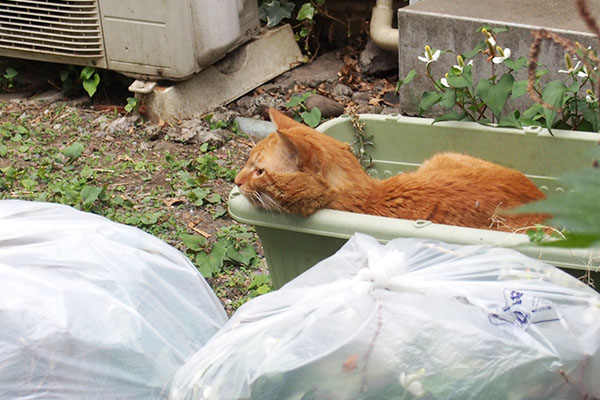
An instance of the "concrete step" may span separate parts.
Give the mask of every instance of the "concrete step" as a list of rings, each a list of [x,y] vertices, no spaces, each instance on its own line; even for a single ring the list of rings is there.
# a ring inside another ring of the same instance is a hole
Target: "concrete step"
[[[581,19],[572,1],[567,0],[461,0],[424,0],[398,10],[399,42],[399,77],[404,77],[412,68],[416,69],[419,75],[414,81],[402,87],[400,91],[400,103],[403,114],[416,115],[422,92],[426,90],[433,90],[433,84],[425,75],[425,64],[416,58],[423,53],[425,45],[442,50],[453,50],[457,52],[443,54],[437,62],[431,65],[432,74],[436,78],[442,77],[456,61],[456,54],[464,53],[474,48],[478,41],[484,39],[483,35],[475,31],[486,24],[493,27],[508,27],[510,31],[498,34],[498,45],[503,48],[510,47],[513,59],[529,55],[529,48],[533,40],[530,31],[543,28],[560,34],[569,39],[598,50],[597,41]],[[567,78],[564,74],[557,74],[558,69],[565,69],[564,50],[559,45],[545,41],[541,48],[539,61],[552,72],[547,79]],[[491,64],[486,61],[485,56],[479,55],[475,57],[473,72],[473,81],[491,77]],[[587,0],[593,15],[600,17],[600,0]],[[528,107],[532,102],[527,98],[523,97],[512,106],[519,108]],[[508,70],[505,66],[496,65],[494,72],[501,75]],[[526,69],[522,69],[515,78],[527,79]],[[440,115],[442,110],[433,110],[433,115]]]

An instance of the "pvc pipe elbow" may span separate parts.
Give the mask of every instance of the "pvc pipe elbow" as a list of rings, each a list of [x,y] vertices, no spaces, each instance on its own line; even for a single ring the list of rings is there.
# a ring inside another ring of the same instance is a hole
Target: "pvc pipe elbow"
[[[392,28],[392,23],[394,12],[392,5],[392,0],[377,0],[376,4],[373,8],[370,26],[370,37],[377,46],[383,49],[393,51],[397,51],[398,47],[399,36],[398,29]]]

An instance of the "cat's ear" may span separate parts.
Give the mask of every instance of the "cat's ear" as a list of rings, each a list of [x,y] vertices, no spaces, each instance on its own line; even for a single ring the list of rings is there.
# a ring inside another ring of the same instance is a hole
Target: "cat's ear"
[[[272,123],[275,124],[277,130],[281,130],[297,126],[303,126],[303,125],[291,118],[281,112],[271,108],[269,110],[269,115]]]
[[[277,130],[276,132],[279,139],[279,142],[284,153],[290,162],[292,162],[297,165],[299,160],[300,148],[296,144],[291,136],[281,132],[281,131]]]

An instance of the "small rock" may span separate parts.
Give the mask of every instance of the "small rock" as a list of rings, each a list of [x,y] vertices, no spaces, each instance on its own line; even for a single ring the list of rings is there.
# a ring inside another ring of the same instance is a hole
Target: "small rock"
[[[285,109],[285,102],[282,98],[275,97],[270,94],[260,94],[256,96],[244,96],[236,102],[237,106],[244,109],[243,114],[250,116],[259,116],[264,118],[268,118],[268,109],[273,108],[279,110]]]
[[[116,119],[108,126],[107,131],[108,134],[111,135],[128,132],[131,128],[135,126],[136,122],[141,118],[137,115],[131,115],[129,116],[124,116]]]
[[[200,143],[208,143],[213,146],[217,147],[221,147],[225,143],[226,139],[230,134],[229,130],[223,129],[217,129],[215,130],[211,130],[203,131],[198,135],[198,139]]]
[[[358,114],[381,114],[383,107],[366,104],[361,104],[363,105],[358,105],[354,111]]]
[[[156,144],[153,148],[154,151],[160,153],[172,153],[176,145],[167,141],[161,141],[156,143]]]
[[[370,100],[372,96],[370,92],[355,92],[352,96],[352,101],[358,105],[360,105],[367,104],[369,100]]]
[[[225,143],[225,138],[229,132],[223,129],[211,130],[206,122],[200,119],[191,119],[183,122],[181,125],[169,127],[166,132],[173,141],[186,144],[191,144],[208,143],[214,146],[219,147]]]
[[[49,90],[38,95],[29,100],[39,104],[46,104],[55,103],[59,101],[66,101],[66,97],[61,91],[53,90]]]
[[[91,98],[88,96],[81,96],[81,97],[74,99],[73,99],[69,101],[69,105],[73,106],[74,107],[80,107],[85,106],[91,104]]]
[[[397,53],[384,50],[378,47],[370,40],[368,40],[366,47],[361,53],[359,59],[359,67],[363,73],[371,75],[381,74],[398,69],[398,55]]]
[[[387,91],[389,92],[385,92],[383,96],[383,100],[388,103],[394,105],[399,104],[399,95],[392,91]]]
[[[157,125],[153,124],[151,124],[144,129],[142,134],[145,139],[151,141],[155,141],[162,137],[163,135],[163,131],[161,127]]]
[[[339,84],[336,84],[331,93],[334,97],[351,97],[354,93],[354,92],[351,88],[346,85],[338,83]]]
[[[215,110],[211,113],[212,117],[210,122],[215,123],[221,120],[224,124],[228,124],[232,122],[237,115],[237,114],[239,114],[234,111],[227,110],[227,109],[222,107],[220,108]]]
[[[327,118],[336,117],[344,113],[344,106],[341,104],[324,96],[318,94],[314,94],[307,98],[305,104],[308,110],[311,110],[316,107],[320,110],[323,118]]]
[[[269,121],[259,120],[251,118],[242,117],[238,117],[234,119],[238,124],[239,128],[248,135],[259,138],[263,138],[275,131],[275,127],[273,123]]]

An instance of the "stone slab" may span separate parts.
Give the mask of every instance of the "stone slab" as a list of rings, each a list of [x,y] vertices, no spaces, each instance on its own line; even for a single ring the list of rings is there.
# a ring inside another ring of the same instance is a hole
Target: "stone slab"
[[[142,100],[151,119],[157,121],[173,122],[184,119],[201,117],[215,108],[226,104],[238,98],[264,83],[296,66],[302,61],[303,57],[289,25],[285,25],[279,28],[268,31],[247,44],[240,47],[228,55],[224,59],[189,79],[169,86],[158,85],[148,94],[135,94]]]
[[[578,41],[586,46],[590,45],[597,50],[597,41],[580,18],[571,0],[504,0],[500,2],[493,0],[424,0],[418,3],[399,9],[398,14],[399,38],[399,77],[404,77],[412,68],[416,69],[419,74],[414,81],[400,88],[400,105],[403,113],[409,115],[417,115],[419,101],[424,90],[434,90],[431,81],[424,76],[425,64],[418,60],[417,56],[422,55],[426,44],[433,48],[445,50],[454,50],[458,53],[463,53],[472,49],[484,36],[474,31],[485,25],[496,27],[509,27],[509,32],[498,34],[498,44],[503,48],[511,48],[512,59],[528,55],[532,40],[531,31],[542,28],[559,33],[569,39]],[[557,71],[564,68],[564,51],[560,46],[544,41],[541,48],[539,61],[553,72],[548,78],[555,79],[559,78]],[[439,79],[456,61],[456,54],[446,53],[441,56],[439,61],[431,65],[432,74]],[[474,81],[491,76],[491,67],[482,56],[478,56],[475,61],[473,72]],[[525,95],[511,106],[521,109],[532,103]],[[594,15],[600,16],[600,0],[588,0]],[[495,74],[507,72],[506,67],[497,65]],[[526,79],[526,70],[522,69],[516,79]],[[443,111],[433,109],[433,115],[439,115]]]

